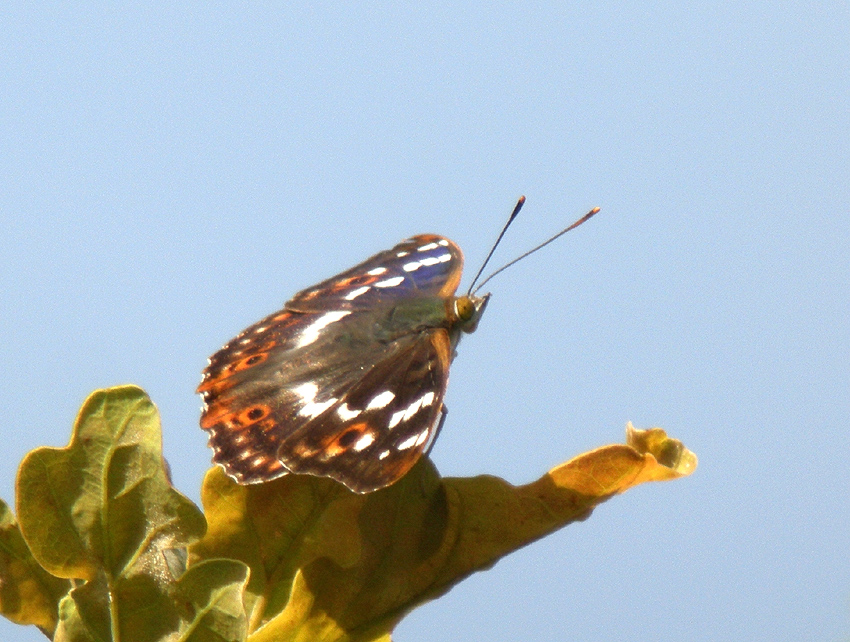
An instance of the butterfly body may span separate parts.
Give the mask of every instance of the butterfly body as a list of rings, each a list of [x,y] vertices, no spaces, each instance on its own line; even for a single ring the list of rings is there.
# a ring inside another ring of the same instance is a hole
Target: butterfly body
[[[205,402],[200,426],[208,431],[215,462],[240,483],[264,482],[289,473],[305,473],[334,478],[357,492],[369,492],[391,484],[404,475],[428,449],[440,428],[450,363],[462,333],[474,331],[490,296],[456,295],[464,260],[458,245],[438,235],[418,235],[292,297],[284,308],[246,329],[211,357],[198,390]]]

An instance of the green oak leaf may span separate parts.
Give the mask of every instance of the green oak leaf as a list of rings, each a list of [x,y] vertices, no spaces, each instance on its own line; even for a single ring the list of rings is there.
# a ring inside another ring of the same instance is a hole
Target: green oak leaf
[[[58,620],[58,603],[71,588],[71,582],[66,579],[57,578],[43,569],[34,558],[20,531],[19,527],[6,503],[0,500],[0,614],[19,624],[30,624],[38,626],[48,637],[52,637]]]
[[[203,535],[206,523],[198,508],[171,486],[161,451],[161,434],[158,413],[147,395],[135,386],[125,386],[94,392],[85,402],[78,415],[69,445],[64,448],[38,448],[27,455],[20,466],[17,482],[17,510],[21,531],[37,563],[52,575],[74,581],[75,587],[60,605],[57,639],[129,640],[144,642],[164,639],[188,625],[172,597],[175,580],[167,552],[183,548]]]

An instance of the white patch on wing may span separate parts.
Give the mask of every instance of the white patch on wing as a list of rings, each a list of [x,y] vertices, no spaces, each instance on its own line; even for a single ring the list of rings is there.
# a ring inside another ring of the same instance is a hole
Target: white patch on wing
[[[298,413],[301,416],[305,416],[312,419],[318,416],[324,412],[338,400],[337,398],[333,397],[323,402],[311,402],[303,406]]]
[[[353,447],[354,450],[359,452],[365,449],[372,444],[375,440],[374,433],[365,433],[356,442]]]
[[[348,421],[358,416],[363,411],[349,409],[347,403],[342,403],[337,410],[337,413],[343,421]]]
[[[352,291],[343,298],[346,300],[351,301],[362,295],[370,290],[370,286],[362,286]]]
[[[395,276],[397,277],[392,277],[376,283],[373,286],[381,288],[394,287],[402,283],[405,277],[401,276]]]
[[[442,239],[437,243],[441,246],[445,247],[449,245],[449,243],[446,239]]]
[[[430,431],[429,429],[424,429],[419,435],[414,445],[419,446],[423,444],[427,439],[429,437]]]
[[[439,256],[426,257],[416,261],[412,261],[403,265],[402,269],[406,272],[412,272],[423,266],[430,266],[447,262],[451,259],[451,254],[447,253]]]
[[[387,425],[388,428],[391,429],[397,426],[403,418],[405,414],[405,410],[401,410],[394,413],[391,417]]]
[[[302,331],[299,336],[298,341],[295,347],[300,348],[309,345],[317,340],[321,331],[326,327],[331,324],[338,321],[351,313],[350,311],[331,311],[322,315]]]
[[[367,274],[371,276],[377,276],[382,274],[386,272],[388,268],[384,267],[378,267],[368,271]]]
[[[419,436],[420,435],[416,434],[408,438],[399,444],[397,447],[398,450],[405,450],[410,448],[414,446]]]
[[[387,425],[390,430],[395,427],[402,421],[408,421],[418,412],[423,408],[430,406],[434,402],[435,394],[432,390],[425,393],[419,398],[409,404],[407,408],[397,411],[393,413]]]
[[[312,382],[307,382],[292,389],[301,399],[303,405],[298,412],[298,415],[310,418],[314,418],[320,415],[337,401],[338,399],[334,397],[322,402],[316,402],[315,397],[318,391],[318,386]]]
[[[406,421],[410,420],[421,408],[421,400],[417,400],[410,404],[404,413],[403,420]]]
[[[388,455],[389,457],[390,451],[388,450],[384,450],[379,454],[378,459],[381,460],[385,459]]]
[[[404,264],[402,268],[406,272],[411,272],[417,270],[422,265],[422,261],[411,261],[411,262]]]
[[[315,398],[318,388],[317,384],[310,382],[305,383],[293,388],[292,391],[300,397],[304,404],[311,403]]]
[[[417,248],[417,251],[422,252],[431,251],[429,250],[435,249],[438,247],[437,243],[432,242],[425,245],[421,246]]]
[[[399,257],[404,257],[410,254],[409,253],[408,251],[399,251],[401,252],[397,252],[396,256]]]
[[[429,391],[408,406],[404,413],[404,421],[408,420],[414,416],[422,407],[426,407],[432,403],[434,398],[434,392]]]
[[[385,390],[377,395],[370,401],[366,407],[366,410],[380,409],[387,406],[395,398],[395,394],[389,390]]]

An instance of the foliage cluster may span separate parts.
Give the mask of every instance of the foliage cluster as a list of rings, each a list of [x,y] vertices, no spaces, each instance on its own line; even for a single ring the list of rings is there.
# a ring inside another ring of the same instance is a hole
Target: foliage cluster
[[[18,470],[16,516],[0,501],[0,613],[17,623],[35,625],[51,640],[80,642],[231,641],[389,641],[392,629],[413,607],[440,596],[469,574],[490,567],[501,557],[569,523],[587,518],[597,504],[642,482],[672,479],[692,473],[697,457],[661,430],[627,430],[627,444],[606,446],[573,458],[529,485],[513,486],[496,477],[441,478],[426,457],[397,484],[367,495],[357,495],[332,480],[292,475],[257,486],[238,486],[217,467],[207,472],[202,491],[204,513],[171,485],[162,453],[159,415],[147,395],[137,387],[125,386],[94,392],[80,410],[67,448],[40,448],[28,454]]]

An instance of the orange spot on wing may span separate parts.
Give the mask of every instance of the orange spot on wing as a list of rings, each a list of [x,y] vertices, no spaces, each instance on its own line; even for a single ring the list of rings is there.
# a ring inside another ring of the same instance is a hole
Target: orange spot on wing
[[[343,432],[324,442],[322,446],[321,450],[331,457],[342,453],[350,449],[353,444],[363,435],[373,431],[366,422],[360,422],[348,426]]]
[[[238,413],[237,418],[241,426],[242,425],[251,425],[260,421],[270,414],[271,410],[269,406],[262,404],[254,404],[254,405],[244,409]]]

